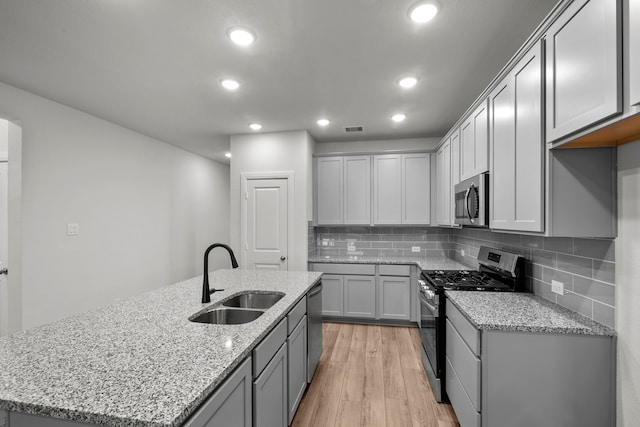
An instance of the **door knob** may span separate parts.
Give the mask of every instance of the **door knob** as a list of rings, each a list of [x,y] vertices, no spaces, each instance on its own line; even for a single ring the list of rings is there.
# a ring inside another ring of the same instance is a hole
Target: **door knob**
[[[6,268],[4,268],[0,270],[0,275],[7,275],[8,273],[8,269]]]
[[[286,259],[286,257],[285,256],[281,256],[280,259],[281,261],[285,261]]]

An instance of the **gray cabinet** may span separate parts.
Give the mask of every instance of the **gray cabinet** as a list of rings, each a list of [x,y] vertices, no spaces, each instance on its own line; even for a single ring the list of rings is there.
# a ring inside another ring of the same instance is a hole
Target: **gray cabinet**
[[[546,59],[546,141],[552,142],[572,133],[576,132],[622,111],[620,87],[620,40],[621,30],[619,12],[619,0],[575,0],[549,28],[545,35]]]
[[[544,164],[545,144],[543,138],[542,102],[543,78],[542,45],[540,41],[525,55],[489,96],[489,106],[491,115],[490,130],[490,163],[491,167],[490,192],[490,228],[514,231],[544,232]]]
[[[317,208],[317,223],[325,225],[342,224],[344,219],[343,214],[343,157],[320,157],[316,159],[316,186]]]
[[[516,426],[527,427],[566,425],[586,427],[611,427],[615,425],[614,403],[611,397],[615,392],[615,352],[612,337],[600,336],[488,330],[481,331],[474,327],[452,303],[447,305],[446,348],[446,381],[447,393],[461,426],[470,427]]]
[[[291,424],[293,418],[300,403],[307,385],[307,315],[303,314],[301,318],[295,315],[295,307],[288,317],[289,333],[287,340],[288,374],[288,424]],[[306,298],[301,301],[296,308],[302,306],[306,313]]]
[[[288,388],[287,375],[287,346],[283,344],[276,353],[259,376],[253,382],[254,405],[253,412],[253,427],[286,427],[288,424],[288,405],[287,392]]]
[[[460,183],[460,133],[458,128],[450,135],[450,158],[451,168],[450,166],[451,174],[451,190],[453,195],[454,188],[456,184]],[[450,204],[453,206],[453,196]]]
[[[317,209],[317,222],[321,225],[371,224],[371,156],[336,156],[334,157],[317,157],[316,162],[316,187]]]
[[[640,3],[636,0],[629,0],[629,17],[628,21],[629,37],[629,46],[628,50],[629,54],[629,65],[630,105],[640,105]]]
[[[412,153],[410,154],[394,154],[373,156],[374,167],[373,174],[373,224],[410,224],[417,225],[430,223],[430,155],[426,153]]]
[[[380,319],[410,320],[411,310],[411,282],[409,277],[387,276],[379,276],[377,280],[378,292],[378,314]]]
[[[324,274],[322,277],[323,290],[322,291],[322,312],[323,316],[333,316],[342,317],[344,313],[343,300],[344,302],[344,292],[343,277],[342,275],[328,274]]]
[[[451,182],[451,139],[449,136],[439,147],[436,154],[437,158],[436,162],[437,168],[437,224],[447,226],[453,225],[452,213],[453,198],[453,194]]]
[[[252,427],[252,361],[250,356],[228,377],[188,420],[183,426],[188,427],[214,427],[218,426],[241,427]]]
[[[480,173],[488,171],[488,154],[489,150],[488,143],[488,112],[486,99],[470,114],[470,115],[462,124],[460,130],[460,179],[464,180]]]
[[[344,276],[344,317],[367,318],[376,318],[375,303],[376,299],[375,276],[350,276]]]

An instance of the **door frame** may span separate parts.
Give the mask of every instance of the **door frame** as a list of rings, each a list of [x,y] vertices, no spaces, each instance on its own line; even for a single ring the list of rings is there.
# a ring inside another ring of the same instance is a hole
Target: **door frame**
[[[244,268],[247,264],[247,252],[248,246],[247,237],[247,220],[248,180],[282,179],[287,180],[287,212],[288,216],[287,221],[287,255],[288,261],[291,261],[290,254],[293,248],[295,224],[294,217],[295,210],[294,195],[295,191],[294,186],[294,171],[275,171],[273,172],[244,172],[240,174],[241,182],[241,222],[240,227],[241,235],[240,268]]]

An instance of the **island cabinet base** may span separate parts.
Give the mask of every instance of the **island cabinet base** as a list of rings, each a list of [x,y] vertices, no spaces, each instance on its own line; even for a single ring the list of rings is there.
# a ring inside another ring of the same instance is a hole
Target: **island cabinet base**
[[[8,426],[11,427],[89,427],[98,426],[95,424],[91,424],[73,421],[69,420],[65,420],[36,415],[14,412],[9,412],[9,421]]]

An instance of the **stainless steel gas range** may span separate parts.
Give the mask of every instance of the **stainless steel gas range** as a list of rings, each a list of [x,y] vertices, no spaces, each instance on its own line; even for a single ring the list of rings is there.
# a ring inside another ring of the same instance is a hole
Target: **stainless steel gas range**
[[[420,301],[420,319],[419,326],[423,350],[422,361],[433,391],[438,402],[447,402],[447,397],[445,387],[445,360],[446,338],[445,332],[446,316],[446,301],[445,290],[469,291],[520,292],[525,292],[524,275],[524,258],[516,254],[484,246],[479,249],[478,259],[479,270],[443,270],[423,271],[421,275],[419,295]]]

